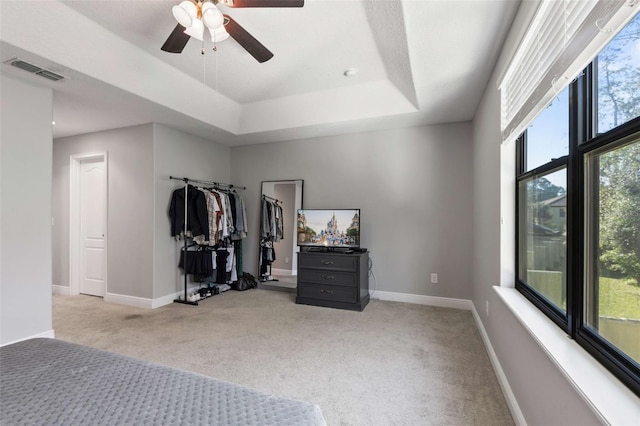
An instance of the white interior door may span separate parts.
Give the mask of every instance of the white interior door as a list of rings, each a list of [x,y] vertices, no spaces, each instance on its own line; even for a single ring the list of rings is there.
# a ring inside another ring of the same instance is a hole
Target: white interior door
[[[84,161],[80,164],[80,238],[81,242],[80,253],[80,293],[97,296],[104,297],[106,292],[106,258],[105,245],[106,211],[105,181],[106,177],[104,158]]]

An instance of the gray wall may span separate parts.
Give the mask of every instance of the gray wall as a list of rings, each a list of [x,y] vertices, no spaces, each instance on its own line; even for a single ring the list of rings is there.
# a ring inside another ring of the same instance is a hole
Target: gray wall
[[[53,176],[54,198],[54,285],[69,286],[69,155],[101,151],[108,151],[109,201],[108,218],[108,293],[151,299],[172,294],[180,290],[183,282],[177,266],[179,257],[179,245],[171,235],[168,211],[172,191],[183,184],[169,179],[170,175],[225,182],[229,182],[229,148],[193,136],[158,124],[143,125],[59,139],[54,142]]]
[[[245,247],[245,270],[257,272],[258,218],[261,180],[304,179],[304,208],[361,208],[361,245],[370,250],[378,290],[423,295],[471,299],[472,225],[472,148],[470,123],[462,123],[363,133],[231,148],[231,175],[233,182],[248,186],[245,196],[251,228]],[[431,271],[439,274],[439,284],[431,284],[429,278]]]
[[[108,202],[107,293],[146,298],[152,298],[153,276],[153,186],[153,129],[151,124],[143,125],[58,139],[53,142],[53,173],[54,249],[53,264],[54,285],[69,286],[69,178],[70,156],[74,154],[108,151]]]
[[[51,280],[51,219],[52,93],[50,89],[38,87],[1,75],[0,80],[1,99],[0,170],[0,345],[46,333],[52,333]]]
[[[583,425],[600,424],[590,409],[491,287],[502,284],[513,286],[514,251],[513,232],[514,221],[512,208],[514,191],[514,152],[511,146],[501,148],[500,115],[500,100],[494,77],[490,81],[473,122],[473,211],[474,229],[473,252],[473,302],[478,312],[526,421],[531,425],[553,425],[567,424],[568,414],[571,413],[571,423]],[[501,206],[504,213],[505,236],[501,244]],[[501,182],[501,170],[512,178]],[[505,187],[506,198],[501,201],[501,185]],[[486,302],[489,302],[489,316],[485,312]],[[505,157],[501,163],[501,149]]]
[[[283,212],[284,238],[273,245],[276,253],[276,259],[271,266],[276,269],[288,270],[292,270],[292,259],[294,251],[294,236],[291,231],[291,224],[296,220],[295,197],[296,184],[289,184],[274,184],[274,198],[282,201]]]
[[[154,282],[153,297],[158,298],[183,290],[184,284],[183,277],[178,267],[180,243],[170,236],[170,222],[168,213],[172,192],[177,188],[184,188],[184,183],[169,179],[169,176],[187,177],[224,183],[230,183],[230,148],[155,123],[153,127],[154,165],[154,191],[155,195],[154,206],[155,217],[154,230]]]

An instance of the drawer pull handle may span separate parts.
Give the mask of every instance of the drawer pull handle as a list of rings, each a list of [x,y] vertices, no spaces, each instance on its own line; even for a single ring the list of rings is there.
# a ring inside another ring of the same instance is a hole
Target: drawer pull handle
[[[335,262],[328,260],[321,260],[321,263],[325,265],[331,265]]]
[[[320,292],[323,293],[333,294],[333,292],[334,291],[330,290],[321,289]]]
[[[321,275],[322,278],[326,280],[331,280],[335,279],[335,276],[331,275],[323,275],[325,274]]]

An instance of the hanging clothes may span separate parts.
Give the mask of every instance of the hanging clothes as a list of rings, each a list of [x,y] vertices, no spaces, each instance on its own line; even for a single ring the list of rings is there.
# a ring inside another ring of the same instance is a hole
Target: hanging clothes
[[[232,240],[239,240],[247,237],[247,229],[246,208],[243,198],[238,194],[234,192],[227,192],[204,188],[196,188],[202,192],[206,202],[207,214],[207,225],[209,240],[205,239],[205,235],[196,236],[194,240],[197,244],[202,245],[214,246],[222,240],[229,238]]]
[[[218,228],[220,219],[222,212],[219,202],[219,196],[216,198],[216,193],[212,190],[204,188],[199,188],[205,197],[207,209],[207,223],[209,235],[209,239],[205,239],[204,235],[197,236],[193,239],[197,244],[202,245],[214,246],[218,241]]]
[[[216,278],[215,282],[218,284],[227,284],[227,276],[226,271],[227,259],[229,256],[229,252],[224,248],[218,248],[216,251]]]
[[[280,240],[284,238],[284,223],[282,207],[278,204],[276,202],[275,206],[276,220],[276,241]]]
[[[281,206],[277,202],[273,202],[263,197],[262,202],[261,233],[261,238],[267,240],[277,242],[283,238],[284,238],[284,228],[283,211]]]
[[[181,250],[180,260],[178,266],[184,270],[186,274],[190,274],[202,276],[207,276],[213,273],[214,269],[212,261],[211,252],[205,249],[200,248],[196,250]]]
[[[260,241],[259,269],[261,282],[272,280],[271,273],[271,267],[276,258],[275,251],[273,245],[274,242],[278,242],[284,238],[284,219],[282,207],[279,204],[278,200],[273,199],[273,201],[266,196],[262,197]]]
[[[243,250],[243,245],[242,240],[236,240],[238,241],[234,241],[234,244],[236,256],[236,270],[237,276],[242,276],[243,272],[243,258],[242,254]]]
[[[187,230],[184,229],[185,192],[184,188],[174,189],[169,209],[169,214],[171,221],[171,236],[179,237],[204,235],[205,240],[209,240],[209,232],[206,200],[203,193],[191,185],[187,185],[187,209],[188,213],[187,224]]]
[[[276,260],[276,256],[272,241],[263,240],[260,245],[260,276],[268,276],[269,274],[271,264]]]
[[[234,191],[220,190],[214,182],[214,188],[196,187],[188,183],[188,178],[179,178],[186,182],[184,187],[173,191],[168,213],[170,218],[171,234],[179,239],[184,238],[185,242],[180,254],[179,267],[183,269],[185,274],[184,291],[184,300],[187,300],[187,276],[192,275],[193,282],[214,282],[227,288],[242,275],[242,239],[247,237],[246,207],[241,196]],[[193,244],[188,248],[187,238],[192,238]],[[185,224],[185,204],[187,212],[186,225]]]
[[[229,194],[229,198],[233,200],[232,205],[235,209],[234,222],[234,231],[230,237],[233,240],[240,240],[247,237],[247,228],[246,209],[243,198],[238,194],[233,192]]]

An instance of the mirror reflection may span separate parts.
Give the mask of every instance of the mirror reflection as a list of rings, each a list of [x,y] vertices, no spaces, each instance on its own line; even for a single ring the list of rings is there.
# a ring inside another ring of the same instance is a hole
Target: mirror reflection
[[[261,202],[259,264],[259,279],[261,283],[273,286],[296,289],[297,284],[297,254],[299,250],[296,239],[297,222],[296,222],[297,210],[302,208],[303,194],[303,180],[279,180],[277,181],[263,181],[261,189]]]

